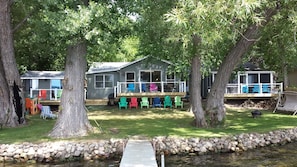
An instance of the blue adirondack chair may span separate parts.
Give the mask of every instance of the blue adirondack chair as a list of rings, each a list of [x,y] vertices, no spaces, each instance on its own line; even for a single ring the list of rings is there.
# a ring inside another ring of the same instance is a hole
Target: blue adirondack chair
[[[258,84],[255,84],[252,90],[253,93],[260,93],[259,86]]]
[[[247,85],[243,85],[242,88],[242,93],[248,93],[248,86]]]
[[[156,98],[153,98],[153,107],[161,107],[162,106],[161,101],[162,100],[158,97],[154,97]]]
[[[134,92],[135,90],[135,85],[133,83],[129,83],[127,89],[128,92]]]
[[[267,84],[263,84],[262,87],[262,93],[270,93],[269,85]]]

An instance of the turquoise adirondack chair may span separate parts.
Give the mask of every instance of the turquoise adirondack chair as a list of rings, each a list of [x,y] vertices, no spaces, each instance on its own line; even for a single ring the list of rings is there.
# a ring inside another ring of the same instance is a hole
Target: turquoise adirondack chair
[[[148,109],[149,108],[149,104],[148,97],[142,97],[141,100],[140,104],[141,108],[145,107],[145,105]]]
[[[123,106],[126,110],[128,106],[127,98],[125,97],[121,97],[119,103],[118,101],[119,108],[120,110]]]
[[[164,108],[168,107],[172,108],[172,102],[170,96],[165,96],[164,101]]]
[[[183,108],[183,101],[182,101],[180,96],[175,96],[175,108],[179,107]]]

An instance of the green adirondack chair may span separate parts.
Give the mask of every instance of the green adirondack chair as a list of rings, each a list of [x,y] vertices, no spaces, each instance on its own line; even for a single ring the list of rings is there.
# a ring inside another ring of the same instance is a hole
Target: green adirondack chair
[[[164,108],[168,107],[172,108],[172,102],[170,96],[165,96],[164,101]]]
[[[144,107],[146,106],[148,109],[149,107],[149,102],[148,97],[142,97],[141,100],[140,104],[142,109]]]
[[[127,98],[125,97],[121,97],[119,103],[118,101],[119,108],[120,110],[123,106],[126,110],[128,106]]]
[[[179,107],[183,108],[183,101],[182,101],[180,96],[175,96],[175,108]]]

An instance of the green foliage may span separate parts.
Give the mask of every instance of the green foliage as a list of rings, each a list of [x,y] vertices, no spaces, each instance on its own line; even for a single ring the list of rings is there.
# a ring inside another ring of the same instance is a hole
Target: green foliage
[[[128,53],[125,47],[125,42],[131,38],[137,40],[131,32],[132,28],[132,20],[118,8],[117,4],[109,1],[103,1],[99,2],[91,1],[87,7],[79,1],[66,0],[62,1],[55,1],[50,0],[46,1],[26,1],[25,3],[21,1],[16,1],[13,6],[14,20],[15,25],[19,23],[23,18],[28,17],[27,22],[21,26],[15,34],[16,52],[17,62],[22,69],[35,70],[63,70],[66,46],[84,38],[88,41],[88,62],[99,61],[121,61],[123,53]],[[137,46],[135,45],[133,53],[129,53],[132,58],[135,54]]]
[[[205,75],[219,65],[232,44],[237,41],[237,40],[251,23],[259,23],[264,19],[261,17],[262,9],[270,5],[267,1],[231,1],[227,0],[209,1],[182,0],[177,3],[177,7],[173,9],[165,15],[166,21],[171,22],[171,38],[182,42],[185,55],[187,55],[188,59],[192,56],[189,52],[192,40],[192,35],[196,34],[201,38],[200,51],[201,58],[203,63],[203,67],[202,71]]]
[[[296,37],[296,14],[297,6],[292,2],[287,4],[283,4],[282,8],[279,12],[267,26],[264,27],[266,28],[262,31],[260,40],[256,44],[251,52],[249,53],[248,60],[253,62],[263,68],[266,69],[277,71],[280,80],[283,80],[282,76],[284,72],[283,69],[286,65],[287,70],[295,69],[297,61],[296,56],[297,56]]]

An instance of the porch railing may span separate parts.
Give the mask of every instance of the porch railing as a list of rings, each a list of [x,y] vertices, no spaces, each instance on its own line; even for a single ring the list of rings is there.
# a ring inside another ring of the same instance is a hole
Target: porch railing
[[[114,92],[115,98],[117,94],[124,93],[134,92],[134,93],[153,92],[186,92],[186,82],[184,81],[177,81],[175,82],[117,82],[117,86],[114,89],[115,94]]]
[[[60,96],[61,95],[58,95],[62,89],[58,89],[57,88],[53,89],[30,89],[30,98],[36,98],[38,97],[44,100],[59,100]],[[45,94],[42,94],[42,92],[43,90]]]
[[[228,84],[226,88],[226,94],[242,94],[246,93],[267,94],[276,94],[279,92],[283,92],[283,83],[256,83],[254,84]]]
[[[53,89],[30,89],[30,98],[38,98],[38,97],[42,99],[43,100],[59,100],[61,96],[61,94],[63,90],[64,89],[59,89],[55,88]],[[46,93],[45,97],[42,97],[42,93],[41,93],[42,91],[46,92],[45,95]],[[86,90],[84,90],[84,98],[86,101]]]

